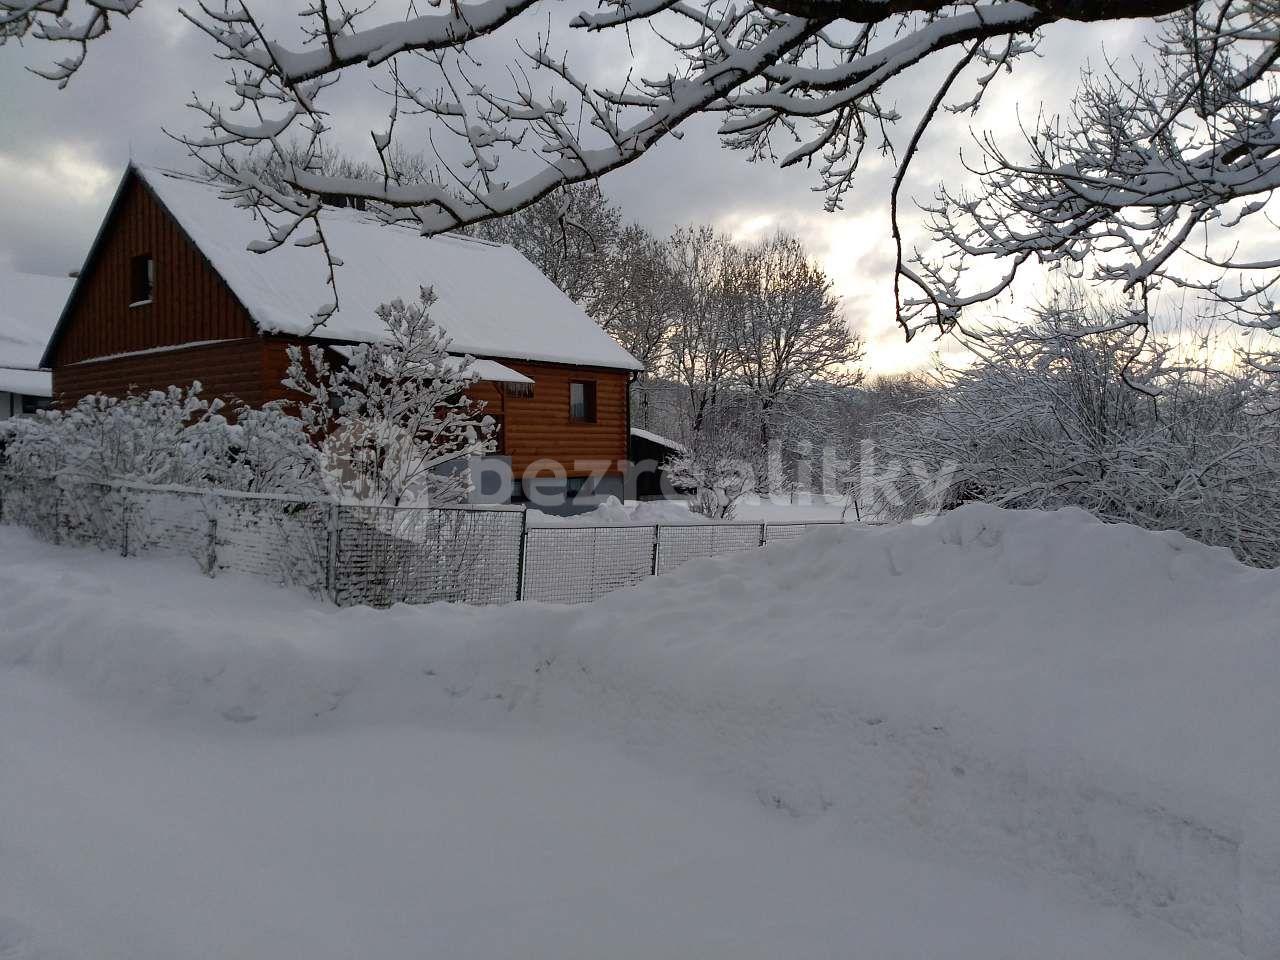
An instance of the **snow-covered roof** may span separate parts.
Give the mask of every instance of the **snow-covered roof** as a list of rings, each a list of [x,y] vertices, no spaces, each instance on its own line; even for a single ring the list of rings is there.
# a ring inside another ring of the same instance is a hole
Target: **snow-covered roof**
[[[50,373],[46,371],[19,369],[0,367],[0,392],[18,394],[37,397],[52,397],[52,378]]]
[[[0,368],[28,371],[39,369],[42,353],[53,332],[74,282],[70,277],[52,277],[4,271],[0,275]]]
[[[685,449],[683,445],[675,441],[652,432],[636,427],[631,427],[630,430],[631,435],[666,447],[682,453]]]
[[[640,364],[513,247],[462,237],[425,238],[405,227],[383,225],[371,214],[336,207],[321,214],[326,238],[344,265],[338,269],[339,310],[313,336],[340,341],[368,342],[384,334],[374,309],[391,299],[416,299],[420,287],[431,286],[438,299],[431,316],[452,338],[451,351],[475,355],[625,369],[642,369]],[[288,245],[266,254],[249,253],[246,246],[265,237],[264,227],[245,210],[222,198],[216,186],[139,164],[135,169],[215,268],[263,331],[303,335],[311,332],[311,313],[329,298],[324,257],[315,249]]]

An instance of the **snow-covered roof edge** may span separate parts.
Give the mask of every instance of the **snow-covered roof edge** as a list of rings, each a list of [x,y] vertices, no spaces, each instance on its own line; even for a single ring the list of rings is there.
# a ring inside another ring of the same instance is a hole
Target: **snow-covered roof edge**
[[[631,435],[660,445],[665,446],[678,452],[684,452],[685,448],[682,444],[653,432],[637,427],[631,426],[630,431]]]
[[[46,371],[35,371],[23,369],[0,367],[0,392],[47,398],[52,396],[52,385],[51,374]]]

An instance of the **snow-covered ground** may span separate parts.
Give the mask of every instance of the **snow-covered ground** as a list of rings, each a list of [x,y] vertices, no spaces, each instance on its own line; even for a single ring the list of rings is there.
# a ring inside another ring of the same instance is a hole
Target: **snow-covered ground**
[[[1094,903],[1070,883],[1025,884],[1012,872],[984,871],[908,849],[897,839],[831,821],[799,822],[686,775],[663,773],[589,741],[396,724],[343,726],[295,736],[259,735],[250,730],[201,731],[113,717],[37,680],[8,676],[0,681],[0,721],[6,730],[0,791],[0,957],[108,960],[402,958],[630,958],[923,957],[1148,958],[1227,956],[1161,926]]]
[[[174,563],[44,546],[15,529],[1,529],[0,601],[0,957],[631,957],[1280,957],[1280,574],[1254,570],[1183,538],[1096,523],[1080,512],[1018,513],[974,506],[922,527],[839,527],[735,557],[700,561],[590,605],[340,609],[243,579],[206,580]]]
[[[713,522],[690,511],[688,500],[671,500],[621,501],[611,495],[592,510],[565,516],[545,513],[532,508],[528,515],[530,524],[542,526],[564,525],[691,524]],[[776,498],[746,497],[737,505],[731,522],[755,522],[790,523],[824,521],[831,522],[855,522],[852,509],[842,518],[843,504],[839,499],[829,499],[816,495],[807,495],[794,501],[781,497]]]

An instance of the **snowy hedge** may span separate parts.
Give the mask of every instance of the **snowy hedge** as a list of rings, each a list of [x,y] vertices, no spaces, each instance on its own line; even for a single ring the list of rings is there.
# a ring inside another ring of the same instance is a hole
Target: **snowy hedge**
[[[931,397],[885,416],[878,425],[877,454],[884,460],[923,464],[931,477],[954,463],[954,479],[943,507],[978,501],[1019,508],[1083,507],[1100,518],[1181,532],[1209,544],[1227,546],[1243,561],[1264,566],[1280,565],[1280,431],[1274,414],[1262,403],[1265,385],[1254,366],[1218,370],[1207,361],[1209,343],[1195,344],[1196,362],[1181,360],[1175,344],[1151,336],[1145,328],[1116,315],[1081,309],[1078,302],[1044,309],[1036,326],[1018,332],[989,332],[972,365],[943,368]],[[881,496],[877,508],[898,519],[934,506],[907,481],[894,486],[897,496]]]

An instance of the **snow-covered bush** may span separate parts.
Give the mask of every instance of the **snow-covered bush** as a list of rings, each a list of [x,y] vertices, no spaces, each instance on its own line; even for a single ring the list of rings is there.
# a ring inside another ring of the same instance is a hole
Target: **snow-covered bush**
[[[907,410],[890,413],[877,426],[876,456],[880,463],[916,464],[920,469],[902,470],[893,484],[872,489],[876,510],[902,518],[936,507],[978,500],[1027,509],[1078,505],[1105,519],[1130,522],[1153,529],[1174,529],[1211,544],[1227,546],[1246,562],[1263,565],[1280,564],[1280,438],[1273,418],[1253,414],[1256,383],[1247,375],[1179,361],[1172,346],[1151,336],[1144,324],[1127,322],[1122,311],[1100,312],[1077,303],[1049,306],[1029,330],[987,333],[971,365],[942,368],[932,396]],[[955,474],[942,504],[928,502],[922,477],[935,477],[953,463]]]
[[[318,456],[300,420],[285,413],[280,404],[261,409],[236,406],[233,424],[222,414],[227,408],[220,399],[203,400],[199,381],[186,388],[176,386],[118,398],[91,393],[68,410],[41,411],[36,417],[6,420],[0,443],[0,470],[30,476],[64,475],[92,482],[127,481],[298,495],[323,494]]]
[[[352,347],[349,364],[331,367],[321,347],[289,348],[290,363],[285,385],[303,397],[296,406],[309,434],[321,443],[330,478],[346,496],[384,505],[420,504],[463,501],[472,489],[468,459],[494,450],[495,421],[482,414],[483,403],[466,396],[465,390],[475,381],[470,359],[449,355],[449,340],[428,315],[435,297],[429,289],[421,289],[417,301],[407,304],[398,299],[377,309],[386,330],[385,340]]]
[[[754,472],[749,461],[742,456],[739,446],[728,435],[704,433],[698,436],[691,446],[666,461],[663,467],[664,478],[675,488],[693,490],[691,510],[708,518],[731,519],[734,515],[738,501],[754,489]]]
[[[243,406],[236,408],[235,421],[209,440],[221,442],[224,448],[219,457],[213,458],[210,478],[214,486],[246,492],[283,494],[295,496],[323,496],[325,492],[320,454],[299,419],[288,414],[281,403],[271,403],[260,409]]]
[[[12,428],[5,453],[8,470],[31,474],[63,474],[91,481],[126,480],[157,484],[197,485],[206,482],[223,443],[218,436],[226,430],[222,400],[204,401],[198,381],[189,388],[175,387],[117,398],[92,393],[67,410],[41,411],[36,417]]]

